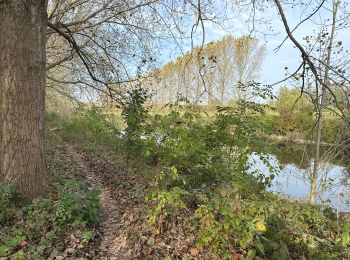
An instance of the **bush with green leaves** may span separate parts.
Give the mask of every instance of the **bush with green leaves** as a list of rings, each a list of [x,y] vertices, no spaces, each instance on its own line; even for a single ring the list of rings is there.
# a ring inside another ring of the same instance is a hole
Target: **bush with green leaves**
[[[80,143],[92,148],[97,145],[102,145],[115,147],[117,143],[117,136],[119,132],[115,124],[111,118],[107,114],[103,113],[101,109],[94,106],[81,112],[75,113],[66,118],[55,118],[51,116],[47,119],[50,120],[50,124],[55,123],[60,129],[60,135],[69,140]]]
[[[282,130],[286,132],[291,131],[298,131],[302,133],[305,133],[311,129],[315,122],[315,114],[314,116],[315,109],[314,105],[311,99],[305,95],[300,95],[300,90],[296,88],[289,89],[286,87],[284,87],[279,90],[278,97],[274,104],[279,114],[279,126]]]
[[[271,259],[295,259],[301,256],[305,256],[309,259],[340,259],[349,257],[350,253],[349,225],[338,222],[334,213],[326,214],[317,206],[289,201],[267,193],[262,193],[259,198],[249,197],[237,199],[234,193],[213,196],[212,202],[198,206],[194,216],[199,222],[198,247],[209,248],[222,259],[231,259],[232,248],[246,250],[248,259],[254,255]]]
[[[85,183],[71,179],[67,179],[61,184],[57,184],[57,192],[58,199],[53,210],[54,220],[58,223],[72,223],[75,225],[79,226],[80,224],[94,226],[99,222],[100,218],[99,191],[95,189],[88,190]]]
[[[57,199],[47,198],[41,198],[35,199],[32,203],[21,208],[16,208],[11,215],[11,222],[4,223],[0,222],[2,232],[0,234],[0,256],[10,256],[17,252],[19,245],[25,241],[30,246],[24,252],[25,255],[33,257],[35,259],[43,259],[46,255],[53,244],[57,243],[58,248],[66,233],[73,230],[81,230],[84,232],[93,232],[88,230],[98,224],[100,217],[100,211],[98,190],[88,190],[87,186],[81,182],[67,178],[61,178],[59,183],[55,183],[58,193]],[[94,234],[92,233],[84,239],[87,241]]]
[[[147,100],[150,96],[146,90],[139,86],[127,91],[124,95],[123,100],[121,105],[122,109],[122,115],[125,125],[126,123],[126,129],[125,127],[127,145],[131,149],[136,149],[140,146],[141,138],[146,120],[148,116],[148,109],[144,105]]]
[[[16,209],[15,203],[19,198],[19,196],[18,191],[15,186],[7,183],[0,183],[0,224],[6,222],[12,215]]]
[[[231,107],[218,107],[214,119],[209,121],[205,120],[205,114],[198,112],[192,112],[190,107],[186,109],[182,107],[182,112],[176,111],[176,107],[167,114],[157,114],[150,118],[147,125],[143,130],[142,134],[144,138],[143,145],[141,150],[144,156],[151,162],[161,168],[168,168],[175,167],[186,182],[186,189],[194,188],[198,188],[204,185],[213,188],[234,178],[245,175],[251,186],[259,185],[259,179],[247,174],[249,154],[252,152],[251,145],[257,137],[258,133],[256,130],[259,124],[258,117],[261,113],[264,113],[264,106],[253,102],[243,101]],[[184,185],[173,180],[171,185]]]
[[[200,120],[200,115],[189,112],[181,113],[173,111],[165,115],[155,115],[152,120],[149,127],[146,131],[143,152],[146,157],[152,162],[160,167],[175,167],[186,180],[189,186],[194,186],[201,185],[202,182],[207,182],[210,178],[215,184],[216,175],[210,172],[215,169],[211,169],[214,161],[219,162],[222,156],[220,149],[220,145],[215,138],[211,138],[212,132],[208,131],[207,126],[198,124],[196,120]],[[192,180],[194,176],[195,180]]]
[[[57,250],[63,250],[64,246],[63,242],[68,234],[76,230],[80,230],[82,243],[88,243],[94,235],[93,230],[100,220],[99,192],[95,189],[90,189],[84,182],[76,180],[64,173],[67,161],[59,160],[54,154],[49,153],[50,177],[56,190],[53,196],[49,197],[36,199],[28,205],[21,206],[16,203],[20,197],[15,188],[10,185],[0,184],[0,226],[1,230],[0,235],[0,257],[8,257],[22,259],[30,258],[35,259],[45,259],[54,245]],[[56,137],[51,135],[47,138],[51,140],[48,149],[56,149],[56,147],[51,139]],[[54,174],[51,172],[54,168]]]
[[[149,208],[148,220],[160,233],[167,232],[166,228],[182,220],[187,224],[191,223],[197,237],[197,246],[219,259],[231,259],[234,252],[242,252],[248,260],[256,256],[265,259],[295,259],[302,256],[311,259],[321,259],[348,258],[350,254],[349,249],[349,226],[338,220],[332,210],[324,210],[319,207],[284,199],[265,191],[275,175],[279,173],[279,168],[270,164],[268,159],[262,152],[259,159],[269,168],[270,173],[266,175],[252,168],[251,155],[255,150],[262,131],[276,131],[268,128],[276,121],[275,115],[265,124],[262,120],[269,110],[269,106],[247,101],[234,102],[228,107],[218,107],[210,116],[204,112],[195,111],[189,106],[170,106],[159,114],[150,114],[145,106],[147,94],[142,88],[129,92],[123,110],[123,116],[126,127],[124,136],[120,135],[127,147],[126,151],[135,157],[138,162],[143,159],[152,166],[151,187],[147,196]],[[62,220],[74,223],[94,224],[97,210],[94,200],[79,193],[80,184],[65,182],[56,207],[49,208],[49,212],[59,215]],[[109,126],[110,121],[93,112],[83,112],[91,121],[87,125],[82,115],[76,115],[82,123],[74,122],[69,130],[76,129],[82,133],[83,125],[91,135],[91,139],[107,136],[106,140],[115,143],[118,139]],[[250,81],[250,91],[261,98],[271,97],[271,90]],[[76,201],[86,201],[85,206],[77,205]],[[91,239],[90,233],[85,233],[86,240]],[[78,196],[67,195],[69,190]],[[97,115],[102,121],[93,119]]]
[[[248,260],[256,256],[274,259],[285,259],[306,256],[311,259],[346,257],[350,255],[348,237],[349,232],[346,225],[336,221],[334,214],[324,213],[321,208],[283,199],[266,191],[275,175],[281,169],[270,164],[268,159],[262,154],[260,159],[270,170],[270,174],[266,175],[258,171],[251,171],[253,162],[248,160],[255,149],[255,144],[261,132],[261,118],[266,112],[267,106],[248,101],[239,101],[228,107],[218,107],[213,118],[206,120],[206,113],[192,112],[191,107],[172,107],[169,113],[157,114],[149,117],[142,123],[144,127],[137,129],[143,138],[138,150],[155,168],[153,186],[147,198],[150,202],[149,221],[157,227],[160,232],[164,232],[164,223],[181,218],[185,221],[191,220],[198,232],[197,246],[202,247],[221,259],[231,259],[234,250],[243,250]],[[260,98],[271,97],[270,89],[254,84],[253,89]]]
[[[153,183],[152,184],[152,188],[149,192],[146,197],[146,201],[152,201],[152,206],[149,212],[148,217],[149,222],[153,225],[157,225],[158,229],[162,231],[163,222],[165,222],[168,216],[173,217],[180,214],[182,210],[186,208],[185,203],[182,198],[189,194],[187,191],[176,186],[169,190],[165,190],[162,186],[164,178],[167,174],[162,171],[157,174]],[[170,169],[166,169],[168,174],[170,174],[173,181],[178,181],[180,177],[175,167],[171,167]],[[184,185],[185,183],[184,179],[183,181]]]

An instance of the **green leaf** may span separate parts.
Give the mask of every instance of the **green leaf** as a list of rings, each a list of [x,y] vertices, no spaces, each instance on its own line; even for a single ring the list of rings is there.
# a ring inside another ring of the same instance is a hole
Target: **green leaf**
[[[230,224],[227,220],[225,223],[224,221],[224,229],[227,230],[230,228]]]
[[[246,260],[253,260],[256,255],[256,251],[254,250],[249,250],[245,259]]]
[[[257,247],[261,254],[265,255],[265,249],[263,245],[264,244],[261,244],[258,240],[255,244],[256,248]]]
[[[24,252],[22,251],[24,250],[20,250],[14,254],[10,257],[10,260],[25,260],[27,259]]]
[[[155,243],[155,238],[154,237],[150,237],[147,242],[147,244],[153,246]]]

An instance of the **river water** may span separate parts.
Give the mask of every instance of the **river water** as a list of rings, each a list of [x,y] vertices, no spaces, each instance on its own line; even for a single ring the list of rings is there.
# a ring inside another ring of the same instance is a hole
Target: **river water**
[[[289,198],[306,201],[308,197],[310,189],[310,177],[312,173],[313,161],[312,154],[315,147],[296,145],[292,146],[280,145],[274,145],[272,146],[266,146],[259,151],[252,154],[250,160],[252,164],[251,170],[258,170],[266,175],[270,173],[269,167],[259,158],[261,153],[267,155],[269,164],[277,168],[281,165],[281,170],[279,170],[277,176],[273,179],[272,184],[269,190]],[[317,203],[327,206],[331,206],[338,211],[343,211],[350,212],[350,177],[349,162],[332,158],[332,160],[326,159],[328,152],[326,146],[322,151],[321,156],[325,159],[320,165],[319,171],[318,186]]]

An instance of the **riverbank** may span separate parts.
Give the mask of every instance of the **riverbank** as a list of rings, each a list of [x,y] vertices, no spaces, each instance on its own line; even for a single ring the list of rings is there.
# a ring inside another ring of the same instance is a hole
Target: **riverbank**
[[[122,240],[122,247],[131,248],[135,241],[142,243],[141,256],[145,259],[156,257],[160,259],[206,259],[238,259],[253,257],[297,258],[301,256],[314,257],[349,257],[347,242],[339,237],[346,233],[345,225],[330,208],[325,209],[307,203],[290,200],[266,191],[266,187],[271,181],[272,176],[258,171],[249,175],[247,171],[249,150],[237,149],[233,145],[231,150],[222,148],[229,146],[231,131],[224,132],[221,123],[227,123],[226,116],[216,125],[212,122],[195,121],[191,114],[183,114],[171,113],[154,118],[150,117],[145,128],[131,136],[127,130],[123,136],[115,134],[126,129],[115,129],[97,110],[77,114],[68,119],[56,119],[56,123],[51,123],[51,128],[57,128],[56,132],[66,140],[79,146],[84,154],[93,153],[97,155],[95,165],[99,162],[107,160],[100,169],[113,173],[115,166],[109,154],[118,154],[125,158],[124,162],[126,173],[134,175],[134,179],[139,181],[136,185],[135,192],[140,200],[146,200],[138,215],[146,217],[145,222],[140,223],[130,235],[130,239]],[[241,135],[237,142],[245,141],[241,147],[256,141],[255,136],[251,136],[251,127],[247,135]],[[137,230],[148,230],[141,233]],[[337,245],[330,248],[326,245]],[[163,142],[158,142],[161,137]]]
[[[56,259],[86,257],[99,258],[120,256],[124,259],[241,259],[267,258],[280,259],[305,257],[311,259],[348,259],[350,254],[349,226],[342,214],[336,214],[332,209],[286,198],[268,191],[268,186],[274,178],[271,174],[263,174],[259,171],[249,173],[246,168],[252,165],[247,159],[251,150],[235,149],[223,149],[220,141],[233,140],[221,133],[222,127],[212,129],[212,123],[205,125],[198,124],[187,115],[170,114],[151,122],[153,132],[144,131],[143,139],[139,139],[140,146],[131,146],[128,137],[115,134],[126,129],[117,129],[97,111],[93,110],[73,115],[69,119],[51,115],[47,118],[47,126],[55,132],[48,131],[49,137],[48,155],[49,169],[59,178],[62,200],[40,200],[29,206],[31,210],[20,209],[26,218],[23,223],[20,216],[1,225],[4,231],[0,236],[0,250],[5,244],[4,256],[9,257],[21,255],[30,258],[34,252],[38,258]],[[84,213],[78,226],[76,220],[76,209]],[[76,178],[85,183],[87,189],[82,190],[76,183]],[[264,163],[274,171],[275,167],[263,156]],[[168,134],[159,147],[158,136],[164,137],[164,133]],[[66,221],[62,225],[61,218],[55,214],[64,214]],[[96,187],[100,192],[89,194]],[[170,163],[165,167],[158,163],[162,159],[163,164]],[[16,236],[20,233],[27,232],[25,236]],[[67,180],[61,180],[62,176],[68,176]],[[34,219],[39,223],[33,226]],[[64,241],[56,246],[60,239]],[[40,226],[39,233],[34,233]],[[55,230],[51,232],[52,223]]]
[[[292,134],[289,134],[285,135],[262,135],[261,137],[263,140],[275,143],[285,143],[298,144],[315,145],[316,143],[315,141],[303,139]],[[325,142],[320,142],[320,145],[325,146],[332,146],[333,144]]]

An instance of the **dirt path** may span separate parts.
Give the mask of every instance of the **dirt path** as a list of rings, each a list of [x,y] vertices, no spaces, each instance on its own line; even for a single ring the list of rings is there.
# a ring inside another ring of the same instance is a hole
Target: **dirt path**
[[[101,240],[97,255],[97,259],[142,259],[142,245],[144,241],[138,239],[142,236],[141,223],[145,220],[141,216],[139,203],[135,198],[134,194],[135,192],[132,183],[133,179],[125,174],[125,168],[114,169],[112,166],[108,167],[101,161],[81,151],[77,148],[67,143],[66,148],[67,153],[75,164],[85,176],[83,176],[92,187],[99,187],[100,191],[100,202],[102,210],[102,217],[100,225],[101,236]]]

